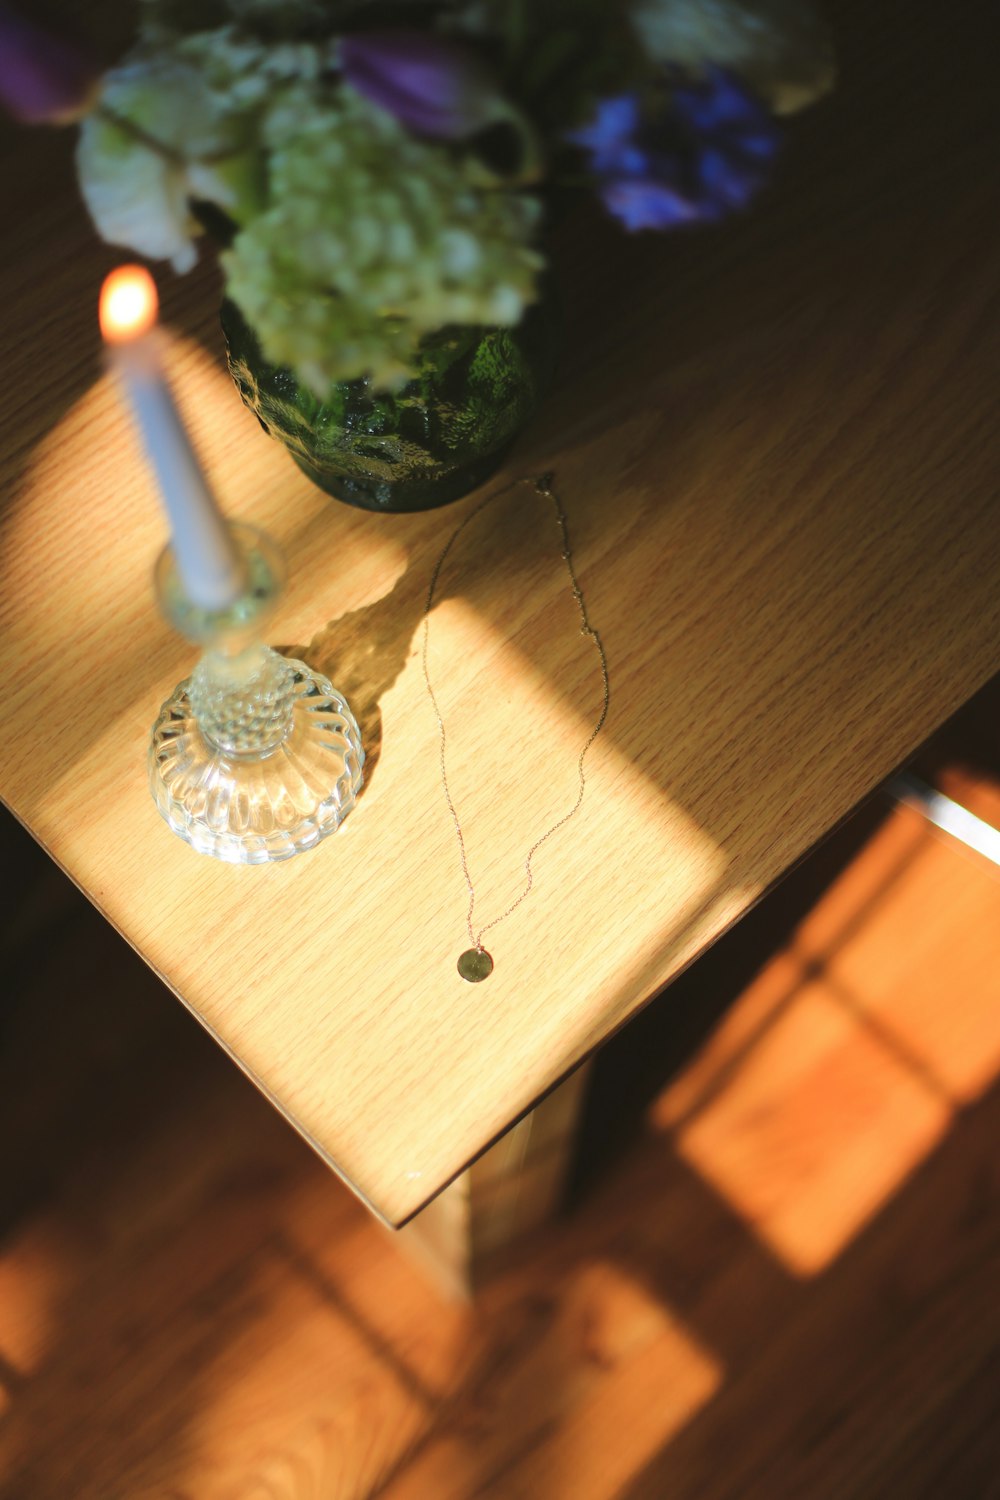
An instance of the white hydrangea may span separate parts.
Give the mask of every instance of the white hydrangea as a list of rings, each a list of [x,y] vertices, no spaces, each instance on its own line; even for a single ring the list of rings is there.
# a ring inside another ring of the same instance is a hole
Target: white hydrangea
[[[332,44],[286,43],[269,46],[228,26],[139,52],[105,76],[97,108],[83,123],[76,157],[83,196],[99,233],[110,243],[124,245],[152,259],[169,259],[179,273],[190,269],[196,258],[194,239],[200,230],[188,207],[191,199],[214,203],[239,221],[261,205],[263,168],[253,124],[274,87],[292,78],[317,79],[333,58]]]
[[[542,258],[532,245],[539,210],[533,199],[507,191],[484,190],[475,165],[447,150],[411,137],[387,112],[375,108],[345,88],[327,100],[301,81],[278,91],[263,119],[262,135],[269,152],[269,204],[240,231],[224,260],[230,294],[256,332],[268,360],[289,366],[321,396],[332,382],[369,374],[377,386],[392,387],[414,370],[420,338],[446,324],[516,324],[533,296]]]
[[[836,76],[830,33],[817,0],[632,0],[631,15],[643,45],[655,60],[698,68],[710,63],[729,68],[745,76],[777,113],[788,113],[805,106],[829,90]]]
[[[77,153],[78,174],[83,195],[98,232],[111,243],[123,245],[151,258],[171,260],[179,273],[190,268],[196,257],[193,241],[197,228],[188,210],[189,158],[218,151],[222,145],[217,117],[195,70],[169,56],[129,62],[105,76],[97,110],[83,122]]]
[[[174,52],[179,59],[196,69],[215,109],[230,114],[248,110],[258,111],[266,105],[276,86],[294,80],[312,84],[336,65],[339,45],[335,39],[320,42],[289,40],[266,43],[234,26],[226,26],[213,31],[200,33],[184,38],[175,44]]]

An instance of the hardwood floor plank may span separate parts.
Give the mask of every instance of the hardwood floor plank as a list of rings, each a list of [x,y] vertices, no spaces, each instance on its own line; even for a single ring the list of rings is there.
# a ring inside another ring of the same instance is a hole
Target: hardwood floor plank
[[[945,842],[925,836],[903,809],[874,833],[804,922],[777,925],[782,944],[649,1114],[644,1137],[586,1194],[571,1218],[545,1232],[468,1306],[446,1302],[156,983],[132,953],[70,891],[51,930],[6,935],[11,992],[2,1016],[0,1165],[4,1183],[0,1270],[0,1497],[9,1500],[621,1500],[998,1500],[1000,1366],[1000,1084],[997,1080],[997,880]]]
[[[666,1493],[680,1500],[759,1500],[807,1495],[818,1500],[916,1493],[921,1482],[921,1447],[960,1452],[952,1418],[972,1389],[971,1425],[993,1428],[983,1440],[975,1487],[955,1492],[971,1499],[987,1494],[1000,1453],[1000,1436],[995,1423],[997,1387],[984,1378],[1000,1347],[1000,1181],[995,1144],[1000,1123],[1000,1090],[962,1118],[942,1147],[894,1201],[891,1208],[797,1304],[793,1314],[768,1334],[757,1358],[730,1376],[718,1399],[626,1492],[628,1500],[661,1500]],[[879,1475],[891,1471],[906,1477],[896,1490],[879,1490]]]

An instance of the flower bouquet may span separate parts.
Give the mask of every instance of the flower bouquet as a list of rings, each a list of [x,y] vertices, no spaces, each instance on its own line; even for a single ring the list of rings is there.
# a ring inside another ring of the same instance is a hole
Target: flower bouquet
[[[659,231],[715,221],[744,208],[767,179],[781,137],[777,119],[826,90],[833,72],[827,31],[810,0],[321,0],[142,0],[138,40],[124,60],[95,81],[74,55],[0,8],[4,97],[23,118],[81,117],[78,159],[80,186],[97,230],[106,240],[185,272],[195,264],[197,235],[206,232],[221,246],[230,365],[246,402],[319,484],[355,504],[405,510],[448,501],[486,477],[530,414],[552,368],[554,344],[542,226],[552,190],[592,192],[628,232]]]

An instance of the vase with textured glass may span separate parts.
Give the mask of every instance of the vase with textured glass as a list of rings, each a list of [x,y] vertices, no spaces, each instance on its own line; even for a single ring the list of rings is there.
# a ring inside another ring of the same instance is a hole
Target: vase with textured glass
[[[551,292],[514,327],[447,327],[425,337],[416,356],[417,373],[398,388],[378,389],[368,376],[330,383],[321,395],[296,379],[288,366],[274,366],[264,356],[259,339],[232,301],[223,302],[222,317],[230,372],[243,399],[267,433],[281,442],[304,473],[325,492],[363,509],[399,512],[435,508],[467,494],[494,472],[538,406],[556,366],[558,315]]]
[[[143,0],[134,52],[97,80],[62,74],[29,118],[83,117],[77,162],[84,196],[99,232],[108,240],[188,271],[196,260],[195,236],[207,225],[221,235],[231,367],[246,403],[314,481],[349,502],[381,510],[421,508],[449,501],[487,477],[533,412],[553,368],[555,344],[543,233],[547,206],[589,192],[630,234],[707,226],[745,208],[769,180],[782,135],[777,118],[824,94],[834,74],[828,33],[816,0],[537,0],[396,0]],[[35,80],[43,76],[40,44],[26,45]]]

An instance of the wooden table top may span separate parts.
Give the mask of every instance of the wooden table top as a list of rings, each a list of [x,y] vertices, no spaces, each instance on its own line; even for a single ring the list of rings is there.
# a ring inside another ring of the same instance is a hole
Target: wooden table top
[[[489,938],[497,969],[483,986],[467,987],[454,971],[464,940],[465,888],[439,778],[436,725],[419,668],[419,627],[430,571],[446,537],[476,500],[417,517],[367,516],[320,496],[241,407],[222,365],[215,268],[160,282],[180,404],[228,513],[264,526],[287,548],[292,583],[272,634],[332,676],[357,711],[370,753],[367,790],[340,832],[309,853],[275,867],[233,868],[194,854],[159,821],[146,787],[145,744],[159,704],[195,659],[156,614],[149,575],[166,530],[123,408],[101,366],[95,312],[100,276],[119,257],[96,242],[74,193],[68,134],[6,130],[0,142],[9,213],[4,262],[1,582],[4,682],[0,791],[11,809],[317,1151],[389,1223],[402,1223],[737,917],[997,669],[1000,640],[995,169],[998,126],[977,93],[975,31],[949,52],[946,17],[914,20],[904,39],[859,3],[840,6],[843,81],[835,98],[795,123],[781,181],[751,215],[720,230],[669,239],[627,238],[592,220],[563,225],[558,250],[567,314],[567,352],[557,387],[508,472],[558,471],[592,619],[606,641],[613,701],[606,730],[593,749],[584,808],[537,856],[535,892]],[[449,769],[486,921],[517,895],[527,847],[573,803],[577,757],[601,700],[590,644],[578,632],[549,511],[527,488],[494,504],[471,528],[446,571],[431,634],[432,668],[449,729]]]

